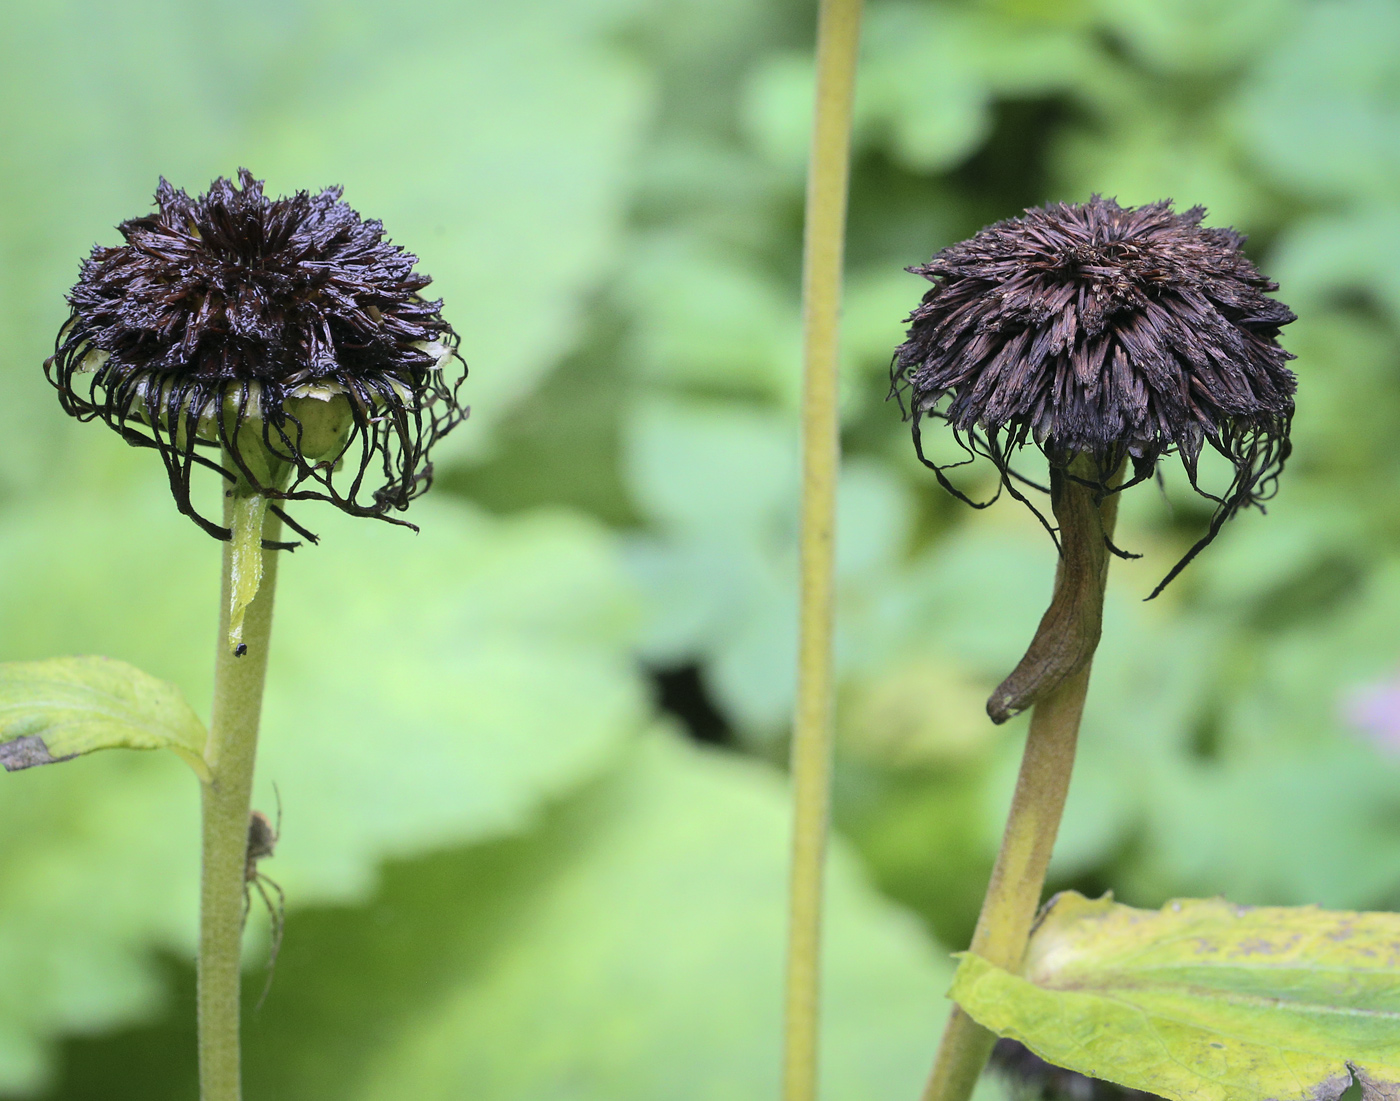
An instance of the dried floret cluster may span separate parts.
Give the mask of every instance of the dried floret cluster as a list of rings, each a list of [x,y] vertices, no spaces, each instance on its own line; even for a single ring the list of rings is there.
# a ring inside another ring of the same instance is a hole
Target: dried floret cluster
[[[910,270],[934,283],[910,317],[907,340],[897,349],[892,369],[895,392],[908,399],[919,455],[955,494],[941,467],[925,457],[919,432],[921,417],[945,419],[971,454],[985,455],[996,464],[1006,490],[1023,499],[1011,461],[1015,451],[1032,442],[1062,471],[1077,454],[1093,456],[1106,482],[1127,461],[1134,469],[1125,486],[1150,476],[1163,455],[1178,452],[1193,486],[1218,504],[1203,547],[1232,513],[1270,497],[1286,458],[1296,382],[1276,337],[1296,315],[1270,294],[1278,285],[1261,275],[1242,250],[1243,237],[1231,229],[1202,227],[1203,207],[1175,214],[1167,201],[1130,209],[1096,195],[1084,204],[1052,204],[993,225]],[[1235,479],[1221,494],[1209,494],[1197,482],[1197,460],[1206,443],[1232,463]]]
[[[381,222],[363,219],[342,199],[339,187],[271,199],[249,172],[240,169],[237,182],[219,178],[197,199],[161,180],[152,214],[121,223],[122,245],[94,248],[68,298],[71,312],[45,368],[67,412],[82,419],[100,418],[132,442],[161,452],[178,507],[215,536],[228,538],[228,530],[199,514],[190,501],[190,472],[197,463],[246,479],[275,500],[327,499],[351,514],[382,517],[403,508],[431,482],[430,448],[466,416],[455,395],[465,373],[451,326],[441,317],[441,303],[421,297],[430,277],[416,271],[417,257],[385,239]],[[199,453],[201,444],[223,449],[218,460]]]

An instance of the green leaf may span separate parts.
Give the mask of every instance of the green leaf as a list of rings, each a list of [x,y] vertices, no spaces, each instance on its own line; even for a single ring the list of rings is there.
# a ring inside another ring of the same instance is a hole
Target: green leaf
[[[1400,10],[1387,0],[1333,0],[1329,3],[1300,5],[1285,38],[1243,87],[1237,130],[1255,158],[1275,181],[1309,198],[1358,200],[1395,199],[1400,171],[1400,100],[1394,94],[1400,67],[1393,45],[1400,33]],[[1263,0],[1238,6],[1259,9]]]
[[[1138,801],[1148,804],[1144,851],[1119,880],[1138,897],[1162,897],[1163,892],[1185,888],[1201,891],[1226,890],[1243,902],[1320,903],[1334,908],[1391,905],[1400,876],[1400,854],[1394,841],[1400,771],[1393,756],[1388,757],[1345,733],[1304,752],[1282,744],[1265,752],[1257,749],[1223,762],[1179,761],[1174,768],[1155,768],[1150,799],[1139,786]]]
[[[794,291],[742,256],[704,243],[684,234],[653,234],[638,243],[619,282],[618,297],[635,319],[627,353],[637,373],[645,380],[709,391],[767,398],[794,408],[797,403],[798,374],[793,368],[800,358],[800,310]],[[696,310],[696,302],[705,302],[705,310]]]
[[[1222,899],[1174,901],[1154,912],[1069,893],[1054,898],[1033,935],[1020,976],[965,954],[949,995],[986,1028],[1021,1041],[1052,1063],[1177,1101],[1335,1101],[1356,1078],[1366,1101],[1394,1098],[1400,1089],[1400,914],[1236,906]]]
[[[275,781],[286,805],[288,836],[278,855],[293,898],[348,897],[368,889],[373,868],[382,856],[520,829],[541,802],[592,775],[646,719],[647,703],[629,653],[638,614],[610,537],[592,522],[560,513],[535,513],[497,522],[460,503],[429,498],[413,506],[420,533],[304,505],[296,514],[322,536],[320,544],[285,554],[281,564],[260,751],[258,799],[271,808]],[[99,649],[162,674],[205,708],[216,632],[220,547],[178,515],[162,487],[150,486],[100,502],[77,500],[6,517],[0,525],[0,568],[16,582],[0,592],[0,659]],[[103,547],[104,570],[96,575],[86,558],[92,545]]]
[[[242,644],[242,630],[246,611],[256,597],[262,581],[264,556],[262,545],[263,524],[268,504],[267,498],[258,494],[239,494],[234,498],[230,555],[229,631],[225,645],[236,654]]]
[[[862,36],[860,74],[855,100],[854,139],[857,147],[882,146],[907,167],[926,174],[956,167],[983,145],[992,130],[995,97],[1030,98],[1077,91],[1103,99],[1105,83],[1111,80],[1106,63],[1089,34],[1057,28],[1045,21],[1000,17],[987,4],[976,6],[894,0],[870,5]],[[815,80],[811,52],[780,51],[761,58],[749,74],[740,108],[740,121],[751,144],[791,179],[799,182],[806,163]]]
[[[772,1096],[777,1088],[788,795],[766,769],[711,756],[670,739],[651,743],[612,784],[591,837],[522,915],[517,930],[500,941],[489,966],[417,1009],[393,1043],[372,1056],[346,1096],[371,1101],[448,1101],[481,1088],[495,1097],[518,1099],[563,1096],[626,1099]],[[935,991],[945,966],[909,920],[871,897],[852,865],[839,854],[832,869],[827,926],[826,1097],[912,1096],[926,1070],[927,1044],[944,1012]]]
[[[1035,21],[1001,18],[989,11],[965,5],[914,3],[897,0],[872,6],[862,44],[862,73],[855,104],[857,139],[877,137],[907,166],[925,172],[947,170],[967,159],[987,139],[992,128],[996,94],[1027,98],[1085,89],[1101,82],[1103,64],[1088,35],[1069,32]]]
[[[883,398],[889,379],[889,363],[893,350],[904,339],[906,331],[904,320],[921,296],[927,284],[917,277],[892,265],[879,264],[847,274],[841,328],[842,353],[848,368],[858,372],[862,382],[868,383],[872,380],[884,389],[875,391]]]
[[[1400,267],[1394,260],[1400,241],[1400,213],[1393,201],[1384,205],[1366,206],[1339,214],[1320,214],[1294,223],[1278,243],[1274,270],[1292,300],[1306,310],[1324,308],[1332,301],[1361,296],[1382,310],[1393,326],[1400,322]]]
[[[1177,713],[1177,752],[1149,757],[1151,743],[1131,747],[1140,729],[1133,702],[1124,696],[1111,706],[1122,747],[1104,791],[1128,792],[1121,777],[1134,767],[1146,782],[1130,785],[1145,843],[1114,879],[1133,898],[1158,899],[1177,893],[1208,894],[1227,891],[1238,901],[1283,904],[1316,902],[1334,908],[1389,908],[1400,880],[1400,853],[1395,844],[1400,764],[1381,736],[1373,746],[1349,718],[1368,688],[1391,677],[1400,651],[1393,626],[1400,609],[1400,564],[1390,560],[1359,574],[1343,555],[1356,554],[1353,520],[1339,518],[1315,547],[1327,551],[1294,587],[1269,586],[1252,615],[1264,630],[1241,629],[1239,604],[1225,603],[1234,594],[1213,584],[1209,591],[1225,632],[1222,646],[1192,647],[1188,663],[1203,662],[1207,691],[1198,704]],[[1296,575],[1301,558],[1289,514],[1308,503],[1294,495],[1238,532],[1224,534],[1221,558],[1233,557],[1235,539],[1254,547],[1235,567],[1268,578],[1280,564]],[[1329,502],[1312,505],[1312,523],[1327,524]],[[1212,743],[1192,753],[1191,742],[1203,729]],[[1162,654],[1182,650],[1162,634]],[[1102,688],[1096,674],[1090,709]],[[1279,563],[1260,561],[1260,554],[1277,555]],[[1203,579],[1217,565],[1203,560]],[[1276,520],[1281,526],[1272,540],[1267,536]],[[1079,772],[1069,802],[1078,799]]]
[[[1152,68],[1200,76],[1226,71],[1266,49],[1291,20],[1299,5],[1297,0],[1242,0],[1223,6],[1208,0],[1113,0],[1100,3],[1100,22]]]
[[[1390,444],[1394,425],[1400,422],[1400,380],[1392,367],[1400,356],[1395,333],[1382,319],[1358,310],[1330,310],[1298,304],[1301,319],[1289,327],[1288,347],[1299,357],[1294,367],[1308,389],[1310,399],[1299,408],[1290,433],[1296,452],[1312,454],[1314,463],[1325,466],[1324,486],[1309,494],[1308,508],[1327,526],[1334,525],[1343,513],[1362,523],[1381,519],[1376,508],[1352,508],[1351,493],[1383,492],[1389,499],[1384,522],[1393,514],[1396,484],[1393,472],[1397,458]],[[1373,543],[1348,532],[1355,550],[1370,554],[1377,548]],[[1355,288],[1364,289],[1364,279],[1350,281]],[[1340,485],[1351,492],[1338,493]]]
[[[127,663],[102,657],[89,656],[0,664],[0,763],[8,772],[53,763],[107,748],[172,749],[206,781],[209,774],[202,756],[208,732],[176,687],[150,676]]]
[[[742,403],[654,398],[637,404],[625,426],[626,476],[639,510],[659,529],[656,535],[634,539],[629,549],[633,569],[650,598],[644,647],[657,664],[707,658],[709,683],[721,705],[746,734],[769,739],[787,728],[795,689],[797,558],[797,432],[789,417]],[[860,642],[866,620],[882,621],[879,612],[869,607],[890,592],[888,577],[899,558],[909,532],[911,507],[904,490],[885,465],[862,458],[845,463],[841,478],[838,562],[843,600],[858,621],[850,639],[837,642],[851,662],[863,660]]]
[[[1275,218],[1274,199],[1240,164],[1235,139],[1217,105],[1187,111],[1164,110],[1157,87],[1144,81],[1127,87],[1112,108],[1092,124],[1071,128],[1059,135],[1053,159],[1058,184],[1066,193],[1080,197],[1095,192],[1116,196],[1123,205],[1137,205],[1177,197],[1179,210],[1198,204],[1207,207],[1207,225],[1251,228]]]
[[[265,808],[274,803],[273,782],[279,786],[288,825],[278,878],[297,900],[364,897],[379,859],[527,828],[541,805],[597,774],[650,719],[649,699],[631,652],[640,612],[622,573],[616,544],[600,526],[573,514],[540,512],[498,522],[451,498],[414,503],[421,534],[334,513],[317,520],[321,546],[300,550],[281,566],[257,790]]]

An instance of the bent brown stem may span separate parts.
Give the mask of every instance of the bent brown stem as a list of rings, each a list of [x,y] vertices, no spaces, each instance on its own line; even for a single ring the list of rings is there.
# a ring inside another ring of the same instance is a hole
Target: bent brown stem
[[[1103,479],[1089,460],[1080,457],[1065,471],[1052,471],[1052,505],[1060,525],[1062,550],[1052,602],[1024,659],[989,701],[988,710],[1004,699],[1022,699],[1035,703],[1007,827],[969,950],[1012,972],[1019,968],[1039,904],[1071,777],[1081,716],[1088,688],[1093,653],[1101,633],[1103,599],[1118,498],[1084,482],[1103,484]],[[927,1101],[965,1101],[970,1097],[996,1038],[955,1006],[948,1022],[923,1099]]]
[[[1023,658],[987,701],[987,711],[993,721],[1000,724],[1048,695],[1090,662],[1100,639],[1103,595],[1110,555],[1108,546],[1116,513],[1116,495],[1109,495],[1099,504],[1100,491],[1079,481],[1098,481],[1097,468],[1081,457],[1067,470],[1051,467],[1051,504],[1059,524],[1061,553],[1052,599]]]

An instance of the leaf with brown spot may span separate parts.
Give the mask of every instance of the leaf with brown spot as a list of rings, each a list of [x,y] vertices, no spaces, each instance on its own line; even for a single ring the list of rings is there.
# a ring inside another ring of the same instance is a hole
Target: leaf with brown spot
[[[89,656],[26,662],[0,663],[0,765],[10,772],[61,761],[105,748],[171,749],[189,764],[203,780],[209,777],[202,755],[207,735],[205,727],[176,688],[126,663],[102,657]]]
[[[1222,899],[1174,901],[1153,912],[1068,892],[1053,899],[1036,926],[1019,976],[965,954],[949,995],[977,1020],[999,1034],[1019,1040],[1055,1065],[1179,1101],[1335,1101],[1355,1080],[1365,1101],[1387,1101],[1400,1096],[1400,914],[1327,911],[1316,908],[1239,907]]]

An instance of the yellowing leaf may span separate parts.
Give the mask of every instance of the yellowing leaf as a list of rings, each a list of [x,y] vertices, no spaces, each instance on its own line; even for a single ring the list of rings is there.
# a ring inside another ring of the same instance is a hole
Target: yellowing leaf
[[[968,953],[956,974],[951,997],[979,1022],[1002,1035],[1013,1037],[1056,1064],[1178,1101],[1335,1101],[1356,1078],[1366,1101],[1400,1096],[1400,914],[1236,906],[1222,899],[1173,901],[1156,912],[1068,893],[1057,897],[1037,927],[1019,977]]]
[[[202,755],[207,735],[204,726],[177,688],[121,661],[90,656],[0,664],[0,763],[8,772],[56,762],[105,748],[173,749],[205,780],[209,776]]]

